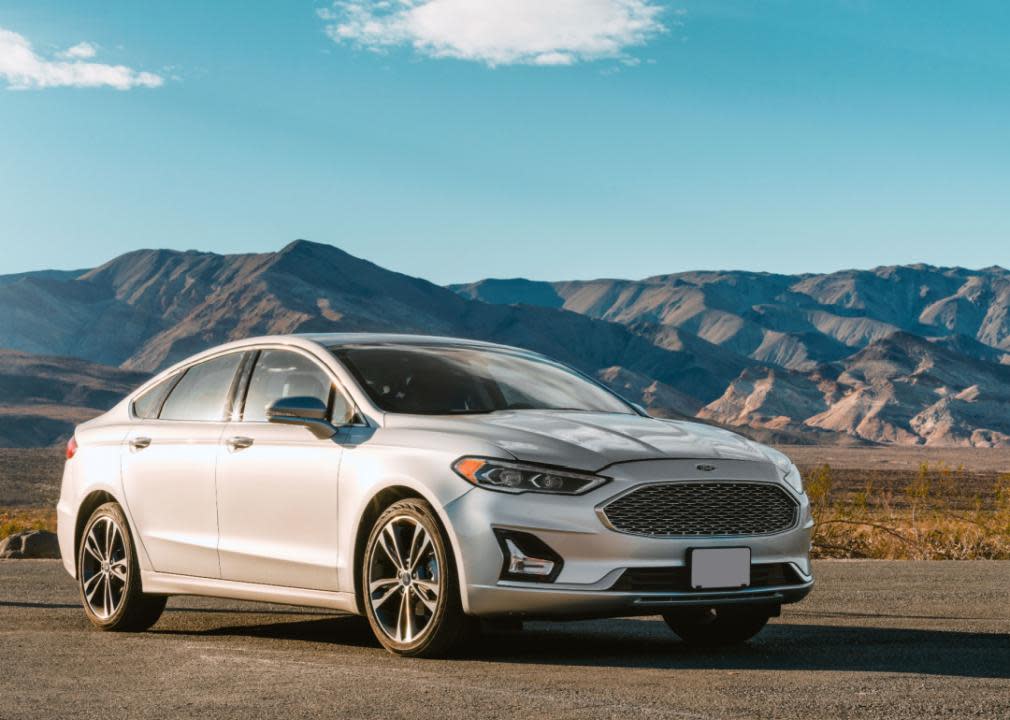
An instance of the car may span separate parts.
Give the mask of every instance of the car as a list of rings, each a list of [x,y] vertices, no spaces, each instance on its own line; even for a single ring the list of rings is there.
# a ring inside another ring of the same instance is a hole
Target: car
[[[689,421],[657,418],[577,370],[535,352],[481,341],[426,336],[360,333],[275,336],[235,341],[201,353],[164,370],[106,413],[77,427],[69,443],[57,512],[59,541],[65,568],[77,581],[87,619],[101,630],[141,631],[157,622],[170,595],[198,595],[319,607],[366,616],[379,642],[393,654],[439,657],[465,647],[489,623],[520,627],[524,620],[660,615],[684,642],[707,645],[745,642],[786,604],[802,599],[814,586],[809,555],[812,517],[799,472],[784,454],[721,428]]]

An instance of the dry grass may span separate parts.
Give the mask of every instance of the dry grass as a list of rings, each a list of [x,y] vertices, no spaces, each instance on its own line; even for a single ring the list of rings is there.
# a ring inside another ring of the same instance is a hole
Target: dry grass
[[[0,540],[12,534],[29,530],[47,530],[55,532],[56,528],[56,515],[55,510],[48,508],[1,508],[0,513]]]
[[[936,560],[943,559],[1010,559],[1010,473],[990,474],[973,473],[962,466],[952,467],[941,461],[935,465],[923,461],[916,472],[861,473],[862,485],[853,486],[851,473],[843,473],[844,482],[839,482],[835,471],[827,464],[805,471],[807,492],[811,499],[816,523],[813,540],[815,557]]]
[[[851,449],[783,447],[800,464],[815,511],[814,553],[816,557],[898,559],[1010,559],[1010,452],[993,450],[902,448]],[[59,449],[24,450],[0,449],[0,539],[23,529],[55,529],[55,507],[64,457]]]

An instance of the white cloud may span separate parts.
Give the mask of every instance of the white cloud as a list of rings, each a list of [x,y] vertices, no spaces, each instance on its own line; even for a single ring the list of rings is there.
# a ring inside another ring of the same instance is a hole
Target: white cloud
[[[74,46],[59,54],[60,57],[72,59],[86,59],[93,58],[97,53],[97,47],[90,43],[82,42]]]
[[[27,39],[15,32],[0,28],[0,80],[5,81],[10,89],[28,89],[54,87],[100,87],[104,86],[125,90],[135,87],[157,87],[163,84],[163,79],[156,74],[137,71],[122,65],[110,65],[87,61],[96,55],[97,47],[89,43],[80,43],[57,55],[53,58],[46,58],[36,53]]]
[[[419,53],[431,57],[470,60],[493,66],[513,64],[551,65],[570,65],[577,62],[613,58],[626,58],[626,49],[644,43],[665,29],[660,20],[664,8],[654,0],[448,0],[337,0],[331,7],[316,11],[327,24],[326,31],[333,40],[377,51],[397,46],[411,46]]]

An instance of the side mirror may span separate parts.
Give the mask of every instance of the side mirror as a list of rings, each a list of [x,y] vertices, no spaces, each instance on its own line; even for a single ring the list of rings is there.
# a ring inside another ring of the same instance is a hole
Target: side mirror
[[[318,398],[297,396],[278,399],[266,409],[267,420],[273,423],[305,426],[319,439],[326,439],[331,437],[338,431],[327,419],[327,406]]]

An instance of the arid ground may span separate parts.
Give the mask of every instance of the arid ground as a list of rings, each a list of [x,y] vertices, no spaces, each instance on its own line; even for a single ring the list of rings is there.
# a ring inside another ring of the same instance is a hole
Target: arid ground
[[[88,627],[74,582],[56,561],[0,560],[0,643],[9,672],[0,673],[0,718],[267,718],[312,716],[406,718],[662,718],[918,720],[922,718],[1006,719],[1010,705],[1010,624],[1005,610],[1010,599],[1010,562],[910,562],[816,561],[817,586],[805,601],[788,607],[748,646],[694,651],[678,641],[659,617],[564,623],[532,623],[520,634],[490,634],[467,656],[450,660],[403,660],[381,650],[363,619],[307,609],[184,597],[172,598],[162,619],[148,632],[134,635],[98,632]]]
[[[1010,449],[903,447],[860,447],[780,446],[801,467],[818,522],[814,551],[818,557],[901,559],[1010,559]],[[60,449],[0,449],[0,538],[18,529],[51,527],[54,520],[53,508],[58,498],[64,456]]]
[[[471,655],[448,661],[399,660],[380,650],[362,619],[315,610],[197,598],[171,598],[168,611],[151,631],[137,635],[101,634],[87,626],[75,584],[57,561],[0,560],[0,641],[7,650],[5,661],[19,670],[0,679],[0,717],[105,717],[110,707],[123,716],[253,718],[329,713],[350,716],[554,717],[895,718],[951,717],[1006,718],[1010,706],[1009,563],[980,560],[949,562],[817,560],[814,567],[817,585],[805,602],[788,606],[757,639],[745,647],[707,651],[692,650],[678,641],[658,617],[569,623],[532,623],[520,634],[490,634]],[[786,447],[803,469],[817,506],[816,554],[821,556],[926,558],[998,556],[1008,532],[998,530],[1007,515],[1000,486],[1010,451],[893,449],[880,451]],[[0,533],[21,526],[50,526],[63,461],[60,451],[0,451]]]

